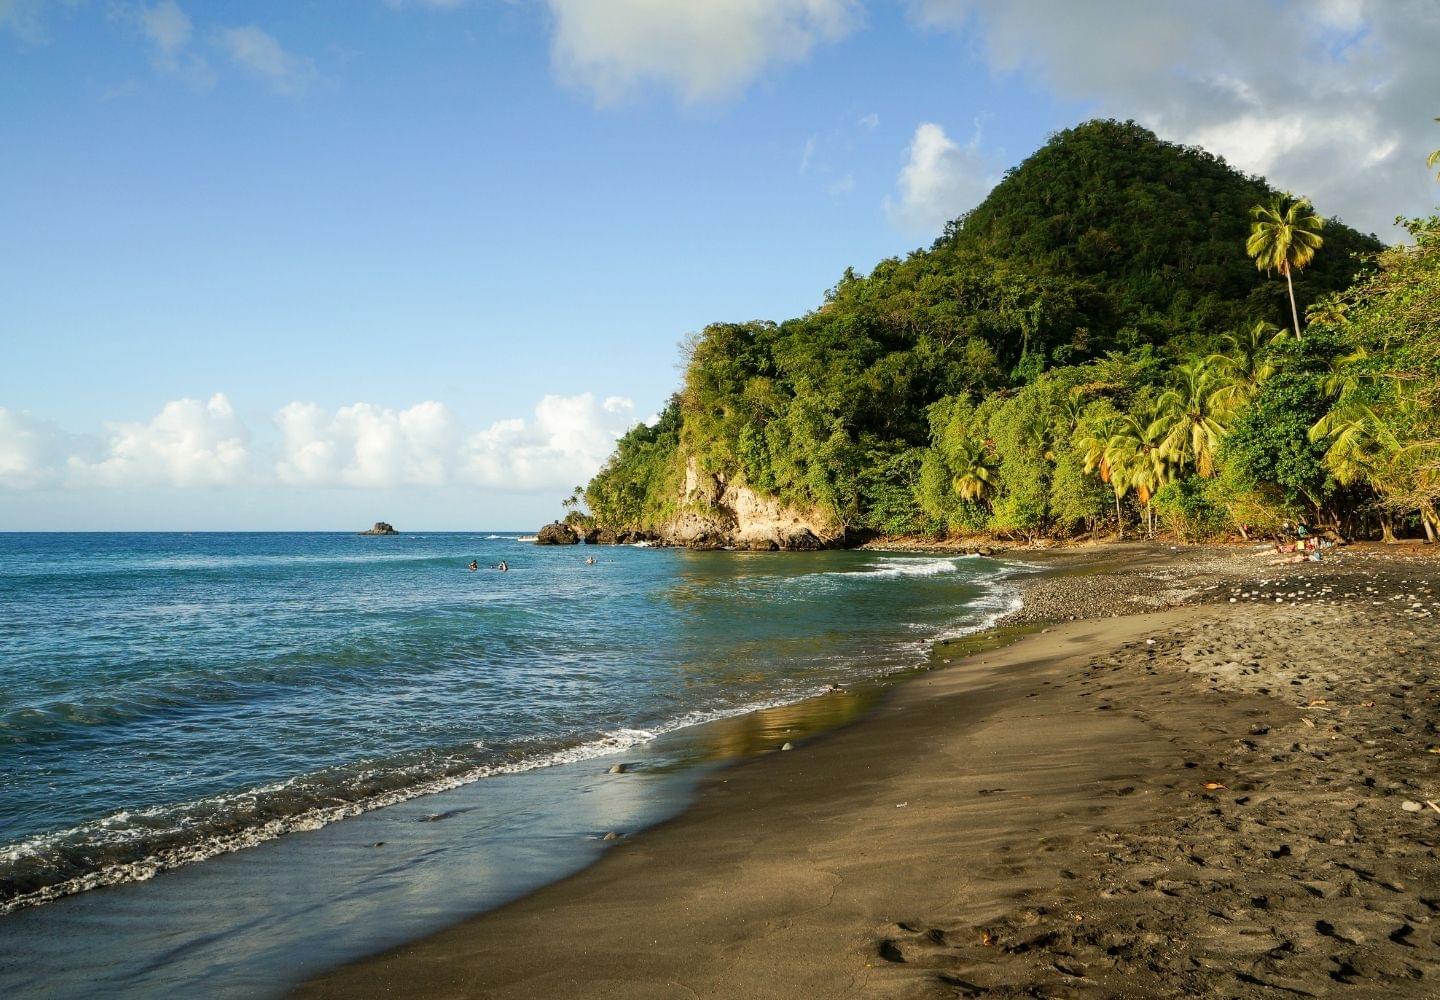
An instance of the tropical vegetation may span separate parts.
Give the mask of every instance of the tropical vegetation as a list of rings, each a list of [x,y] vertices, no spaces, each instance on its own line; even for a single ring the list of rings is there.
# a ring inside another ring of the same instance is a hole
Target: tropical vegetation
[[[1197,149],[1166,143],[1133,122],[1095,121],[1063,132],[1009,173],[980,206],[949,225],[932,246],[879,264],[866,276],[848,269],[816,310],[795,320],[715,323],[687,341],[684,383],[655,423],[631,429],[583,494],[597,524],[615,531],[653,531],[683,509],[687,469],[702,469],[811,513],[847,537],[987,533],[1019,538],[1136,532],[1188,538],[1267,534],[1289,519],[1324,524],[1348,536],[1440,533],[1440,220],[1411,220],[1411,242],[1389,247]]]

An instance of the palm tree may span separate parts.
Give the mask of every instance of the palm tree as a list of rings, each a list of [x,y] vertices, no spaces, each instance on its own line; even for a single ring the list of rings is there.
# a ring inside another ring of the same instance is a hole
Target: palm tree
[[[1145,505],[1147,534],[1153,538],[1154,528],[1153,497],[1171,477],[1169,455],[1163,444],[1170,424],[1158,403],[1151,403],[1138,412],[1121,414],[1106,454],[1113,476],[1118,474]]]
[[[1377,410],[1369,404],[1346,400],[1327,412],[1307,433],[1312,442],[1329,442],[1322,461],[1340,484],[1346,486],[1362,481],[1380,498],[1383,511],[1386,498],[1402,489],[1404,446]],[[1390,543],[1395,541],[1390,518],[1387,511],[1381,517],[1383,540]]]
[[[1218,402],[1233,414],[1274,371],[1275,366],[1266,356],[1266,350],[1286,336],[1278,327],[1266,321],[1260,321],[1237,333],[1227,334],[1222,338],[1227,347],[1226,352],[1209,355],[1207,362],[1214,366],[1217,380]]]
[[[1246,243],[1246,251],[1255,261],[1258,269],[1265,272],[1278,271],[1286,278],[1292,312],[1292,319],[1297,340],[1302,336],[1293,288],[1292,271],[1301,270],[1308,265],[1324,241],[1320,233],[1325,221],[1313,213],[1311,204],[1307,199],[1276,196],[1269,204],[1256,205],[1251,209],[1252,227]]]
[[[952,468],[958,469],[952,483],[956,493],[964,500],[984,502],[995,486],[998,463],[991,454],[985,443],[972,440],[967,440],[958,446],[952,459]]]
[[[1208,359],[1196,359],[1175,369],[1173,385],[1157,399],[1157,416],[1167,424],[1161,446],[1167,458],[1179,466],[1192,465],[1200,476],[1207,478],[1214,474],[1216,453],[1225,434],[1230,411],[1226,401],[1229,387],[1217,365]]]
[[[1427,166],[1433,169],[1440,165],[1440,148],[1429,154],[1427,158]],[[1435,121],[1440,124],[1440,117],[1436,117]],[[1440,173],[1437,173],[1437,180],[1440,180]]]
[[[1072,439],[1075,445],[1082,452],[1085,473],[1098,473],[1102,482],[1111,486],[1114,497],[1118,541],[1124,539],[1121,503],[1130,486],[1123,469],[1111,464],[1113,445],[1119,438],[1122,415],[1112,410],[1097,410],[1088,414],[1077,422]]]

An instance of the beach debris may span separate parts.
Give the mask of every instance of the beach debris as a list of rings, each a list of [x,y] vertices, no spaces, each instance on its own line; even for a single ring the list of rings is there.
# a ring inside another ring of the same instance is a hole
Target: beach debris
[[[904,808],[908,806],[908,800],[901,803],[896,804],[896,808]]]
[[[1315,724],[1312,720],[1307,717],[1302,717],[1301,722],[1309,728],[1315,728]]]
[[[1425,800],[1425,804],[1430,808],[1440,814],[1440,806],[1435,801],[1429,800]]]
[[[627,772],[629,768],[628,764],[621,762],[613,765],[609,768],[607,773],[612,774],[622,774]]]
[[[987,947],[993,947],[997,942],[996,937],[988,929],[981,932],[981,945]]]
[[[793,743],[786,741],[780,749],[783,751],[789,751],[794,749]]]
[[[1406,800],[1401,803],[1401,810],[1408,812],[1419,812],[1424,808],[1421,803],[1411,800]]]
[[[383,847],[386,843],[383,841],[378,841],[371,844],[371,848],[376,848]]]
[[[1207,790],[1212,791],[1226,789],[1227,786],[1218,782],[1210,781],[1212,782],[1206,782],[1203,787]]]

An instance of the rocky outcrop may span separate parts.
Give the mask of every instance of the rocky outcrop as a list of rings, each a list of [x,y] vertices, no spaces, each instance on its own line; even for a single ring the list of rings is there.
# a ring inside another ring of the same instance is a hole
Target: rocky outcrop
[[[758,493],[741,481],[729,481],[724,476],[703,472],[693,457],[688,464],[680,512],[661,528],[658,540],[663,544],[699,549],[731,548],[756,551],[791,550],[817,550],[842,544],[845,538],[840,527],[818,512],[800,510]]]
[[[395,535],[399,533],[392,525],[387,522],[380,521],[374,523],[373,528],[358,533],[363,536],[386,535]]]
[[[538,532],[535,544],[540,545],[574,545],[579,543],[579,536],[570,526],[557,521],[546,525]]]

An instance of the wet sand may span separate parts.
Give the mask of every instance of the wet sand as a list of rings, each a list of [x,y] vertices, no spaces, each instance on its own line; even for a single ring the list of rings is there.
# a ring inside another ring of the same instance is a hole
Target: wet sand
[[[1134,548],[1056,556],[1058,571],[1036,583],[1022,621],[1041,614],[1055,623],[1002,649],[963,657],[958,646],[936,650],[936,671],[903,683],[867,721],[720,772],[681,817],[623,841],[588,870],[433,936],[310,981],[302,996],[574,997],[1089,996],[1440,996],[1440,871],[1437,867],[1440,697],[1431,678],[1439,653],[1440,571],[1426,552],[1355,547],[1320,565],[1274,567],[1242,550]]]

